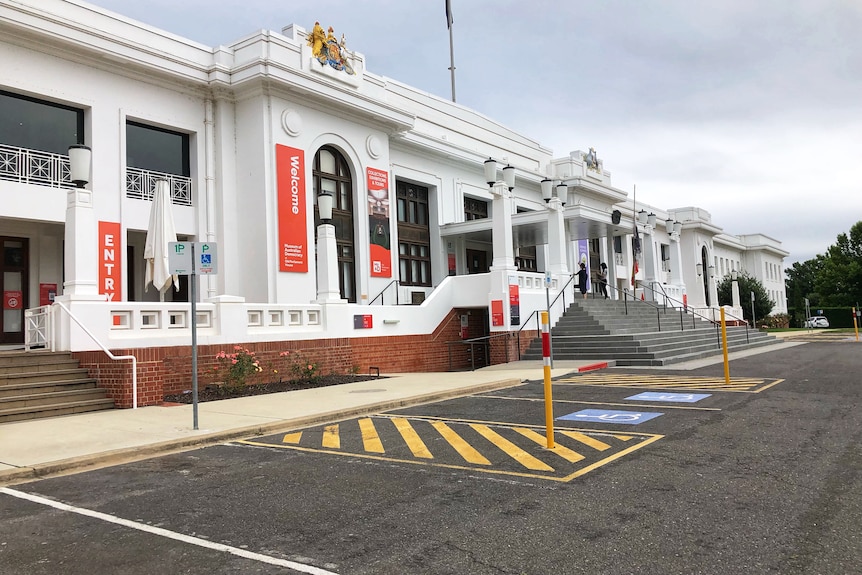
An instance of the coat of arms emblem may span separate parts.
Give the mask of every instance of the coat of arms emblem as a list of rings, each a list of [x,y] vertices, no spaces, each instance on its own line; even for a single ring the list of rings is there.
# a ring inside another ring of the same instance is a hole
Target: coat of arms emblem
[[[331,25],[325,33],[319,22],[315,22],[312,32],[308,36],[307,44],[312,47],[312,54],[315,59],[323,65],[328,65],[336,70],[345,72],[351,75],[355,74],[354,70],[347,60],[348,52],[344,35],[342,35],[340,42],[335,38],[333,29]]]

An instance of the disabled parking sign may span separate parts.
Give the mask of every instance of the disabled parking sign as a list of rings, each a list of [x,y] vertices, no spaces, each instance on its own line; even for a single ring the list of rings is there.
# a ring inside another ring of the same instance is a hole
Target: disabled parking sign
[[[645,392],[624,398],[628,400],[647,401],[656,401],[675,402],[694,403],[711,396],[712,394],[675,393],[660,392]]]
[[[642,412],[626,411],[604,410],[586,409],[557,418],[559,420],[618,424],[631,425],[637,425],[654,418],[663,415],[663,413],[655,412]]]

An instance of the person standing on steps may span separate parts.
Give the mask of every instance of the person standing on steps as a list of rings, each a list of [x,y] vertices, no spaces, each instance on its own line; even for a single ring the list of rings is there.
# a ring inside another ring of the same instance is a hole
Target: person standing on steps
[[[587,283],[588,275],[586,269],[585,263],[580,263],[580,268],[578,272],[577,272],[579,287],[584,299],[587,299]]]
[[[607,265],[603,261],[600,265],[600,269],[597,273],[597,281],[599,289],[600,294],[604,296],[604,299],[608,299],[607,282],[608,274]]]

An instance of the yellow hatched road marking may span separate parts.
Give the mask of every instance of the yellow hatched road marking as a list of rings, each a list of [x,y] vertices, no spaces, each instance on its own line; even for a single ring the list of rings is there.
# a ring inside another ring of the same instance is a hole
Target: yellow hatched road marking
[[[567,431],[561,430],[560,433],[578,441],[597,450],[602,451],[609,449],[611,446],[605,443],[580,432],[572,431]]]
[[[555,443],[554,447],[548,450],[562,457],[568,461],[574,463],[584,459],[584,456],[572,450],[557,443]],[[547,437],[531,429],[521,428],[515,428],[516,431],[525,437],[544,447],[547,445]]]
[[[291,433],[286,434],[283,438],[282,443],[297,444],[300,442],[303,432],[299,432]]]
[[[358,420],[365,451],[375,453],[384,453],[382,443],[371,419],[369,417]]]
[[[486,425],[471,424],[472,428],[526,468],[533,470],[550,471],[555,471],[551,467],[529,454],[513,443],[502,437]]]
[[[325,426],[322,441],[322,448],[340,449],[339,425],[337,424]]]
[[[392,421],[415,457],[433,459],[432,455],[425,444],[407,419],[403,418],[394,418]]]
[[[482,465],[491,465],[490,461],[483,456],[463,439],[447,425],[441,421],[435,421],[431,424],[461,456],[466,462]]]

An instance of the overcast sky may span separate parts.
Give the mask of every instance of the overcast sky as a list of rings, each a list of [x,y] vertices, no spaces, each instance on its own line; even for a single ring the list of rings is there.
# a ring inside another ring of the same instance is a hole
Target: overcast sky
[[[822,253],[862,217],[862,0],[452,0],[457,101],[551,148],[557,158],[593,146],[612,175],[612,184],[630,194],[637,185],[637,199],[662,208],[698,206],[713,214],[713,222],[731,234],[763,233],[781,241],[789,254],[787,265]],[[90,0],[94,4],[209,46],[227,45],[260,29],[279,31],[291,22],[310,30],[315,20],[346,36],[348,48],[364,54],[369,71],[450,99],[449,43],[444,0],[331,0],[327,2],[288,0]]]

